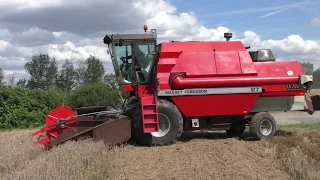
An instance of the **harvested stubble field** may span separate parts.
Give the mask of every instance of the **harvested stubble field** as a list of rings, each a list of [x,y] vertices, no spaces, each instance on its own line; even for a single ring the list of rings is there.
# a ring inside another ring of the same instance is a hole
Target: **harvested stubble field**
[[[252,141],[246,138],[240,139],[226,138],[224,133],[209,133],[185,134],[183,140],[174,145],[162,147],[138,147],[130,144],[119,147],[109,148],[98,142],[94,143],[88,139],[76,142],[70,142],[48,151],[44,151],[41,147],[33,145],[33,140],[30,136],[32,130],[20,130],[0,132],[0,179],[30,179],[34,180],[57,179],[67,180],[72,179],[115,179],[129,180],[138,179],[170,179],[174,180],[183,179],[261,179],[319,179],[320,175],[320,132],[316,130],[291,129],[286,131],[279,130],[274,140],[268,142]]]

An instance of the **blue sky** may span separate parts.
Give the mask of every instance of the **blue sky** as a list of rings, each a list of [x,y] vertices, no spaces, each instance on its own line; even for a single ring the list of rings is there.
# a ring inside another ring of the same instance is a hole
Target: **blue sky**
[[[186,12],[190,11],[194,12],[198,19],[202,21],[207,28],[214,28],[218,25],[225,26],[236,31],[238,35],[242,35],[244,31],[251,30],[257,33],[264,39],[280,39],[285,37],[290,34],[298,34],[305,39],[320,40],[320,30],[319,26],[311,26],[311,20],[315,17],[320,16],[320,0],[299,1],[295,0],[235,0],[170,0],[170,2],[176,6],[178,12]]]

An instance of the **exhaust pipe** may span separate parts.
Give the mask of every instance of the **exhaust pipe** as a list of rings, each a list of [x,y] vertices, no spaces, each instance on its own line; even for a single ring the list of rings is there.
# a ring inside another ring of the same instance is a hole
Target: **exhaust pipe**
[[[228,32],[229,33],[224,33],[224,38],[225,36],[227,42],[228,41],[232,38],[232,33]]]

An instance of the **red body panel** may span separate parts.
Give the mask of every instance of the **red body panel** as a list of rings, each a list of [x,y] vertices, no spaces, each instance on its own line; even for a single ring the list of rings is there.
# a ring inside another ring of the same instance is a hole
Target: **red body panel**
[[[46,117],[46,123],[45,127],[33,133],[32,136],[36,136],[42,134],[42,133],[46,133],[46,136],[35,143],[38,144],[44,144],[44,145],[49,143],[51,138],[54,138],[67,131],[74,125],[78,122],[74,121],[70,121],[67,123],[67,127],[63,129],[57,128],[57,124],[58,120],[62,119],[66,119],[70,118],[71,119],[75,117],[76,116],[76,112],[70,107],[66,105],[60,105],[49,113]]]
[[[288,89],[287,84],[299,84],[300,76],[304,74],[304,70],[298,61],[277,62],[253,62],[248,52],[240,41],[231,41],[227,42],[172,42],[162,43],[159,57],[157,78],[159,79],[159,90],[187,89],[194,88],[238,87],[251,86],[262,86],[263,93],[249,94],[236,94],[189,96],[171,96],[171,98],[185,116],[203,116],[226,115],[244,114],[249,113],[257,99],[261,96],[267,97],[282,96],[296,96],[305,94],[303,89]]]
[[[238,78],[234,77],[230,78],[223,77],[219,78],[206,78],[208,77],[200,78],[184,78],[180,76],[176,76],[171,82],[171,88],[173,89],[194,88],[217,87],[229,87],[234,86],[232,87],[246,86],[267,85],[288,84],[294,84],[299,82],[299,77],[244,77]]]
[[[184,115],[188,117],[197,116],[203,116],[224,115],[247,114],[250,110],[258,98],[259,94],[229,94],[227,95],[214,95],[192,96],[180,96],[172,97],[172,99],[179,108],[184,114]]]

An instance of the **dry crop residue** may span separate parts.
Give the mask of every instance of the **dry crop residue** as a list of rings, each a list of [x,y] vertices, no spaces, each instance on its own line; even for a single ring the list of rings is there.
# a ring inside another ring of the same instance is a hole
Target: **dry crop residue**
[[[55,148],[50,151],[45,151],[40,147],[32,144],[34,140],[30,136],[32,131],[26,130],[21,131],[9,131],[0,133],[0,167],[1,179],[62,179],[66,180],[71,179],[158,179],[254,179],[290,179],[288,174],[282,170],[274,159],[275,153],[273,148],[267,149],[264,142],[246,141],[220,138],[216,139],[195,139],[188,142],[179,142],[175,145],[160,147],[154,147],[150,148],[127,145],[123,147],[117,147],[110,150],[101,143],[94,143],[89,140],[85,140],[78,142],[70,142]]]
[[[120,175],[120,179],[139,179],[144,176],[147,179],[233,179],[289,179],[289,176],[284,172],[280,170],[278,165],[273,160],[274,155],[272,151],[266,150],[260,142],[247,142],[234,139],[224,139],[220,140],[195,140],[185,143],[181,143],[171,146],[153,148],[135,147],[131,147],[125,148],[120,151],[114,151],[110,154],[113,160],[109,175],[113,179],[117,179]]]

